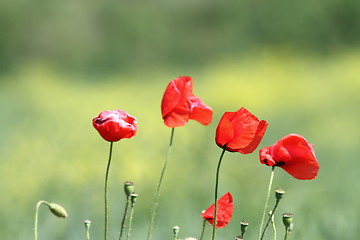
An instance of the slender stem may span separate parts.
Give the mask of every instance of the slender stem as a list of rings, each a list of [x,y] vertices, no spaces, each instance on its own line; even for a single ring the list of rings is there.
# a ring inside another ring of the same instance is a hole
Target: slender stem
[[[275,165],[274,167],[273,165],[270,178],[269,183],[267,194],[266,200],[265,202],[264,209],[262,217],[262,220],[260,225],[259,236],[259,240],[261,240],[262,239],[261,234],[263,227],[264,222],[266,213],[267,211],[267,207],[269,198],[272,185],[274,174]]]
[[[288,240],[287,239],[289,231],[289,229],[290,228],[286,227],[285,232],[284,240]]]
[[[202,230],[201,235],[199,239],[200,240],[202,240],[204,235],[206,223],[206,220],[203,220]]]
[[[152,211],[150,224],[147,236],[147,240],[150,240],[151,234],[153,228],[153,224],[154,224],[157,207],[160,194],[161,185],[167,168],[169,158],[170,158],[172,148],[174,133],[175,128],[172,128],[171,133],[169,147],[168,149],[168,153],[163,166],[157,187],[155,195]]]
[[[271,218],[271,222],[273,231],[273,240],[276,240],[277,238],[276,234],[277,236],[277,233],[276,228],[274,220],[274,214]]]
[[[105,211],[104,218],[104,240],[107,240],[108,221],[108,194],[107,190],[108,184],[108,178],[110,167],[112,154],[113,142],[110,142],[110,146],[108,164],[107,164],[105,180],[104,195],[104,213]]]
[[[37,240],[38,238],[38,216],[39,208],[41,205],[42,204],[47,204],[45,205],[49,206],[51,205],[47,202],[42,200],[38,202],[36,206],[35,219],[34,234],[34,239]]]
[[[120,240],[122,239],[123,231],[127,215],[128,211],[128,207],[130,202],[130,195],[129,195],[126,202],[124,213],[121,224],[119,239]]]
[[[215,238],[216,233],[217,217],[217,209],[218,205],[217,201],[218,197],[218,188],[219,176],[220,168],[223,157],[226,150],[226,146],[224,146],[220,157],[219,160],[216,172],[215,187],[214,199],[215,199],[214,217],[213,217],[214,219],[212,235],[212,240],[216,239]]]
[[[131,207],[130,216],[127,235],[127,240],[131,239],[130,238],[131,232],[130,234],[131,230],[132,221],[134,210],[134,206],[136,205],[132,204]]]
[[[262,232],[261,238],[260,239],[262,240],[265,234],[267,228],[269,224],[272,219],[273,216],[275,212],[277,207],[280,200],[276,200],[275,206],[274,207],[271,213],[271,215],[270,215],[268,220]],[[274,233],[276,231],[275,229]]]

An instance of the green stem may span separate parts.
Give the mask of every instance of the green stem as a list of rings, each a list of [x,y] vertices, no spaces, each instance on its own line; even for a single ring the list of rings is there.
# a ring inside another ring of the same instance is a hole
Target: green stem
[[[215,187],[214,199],[215,199],[214,215],[213,219],[214,218],[213,228],[212,235],[212,240],[216,239],[215,238],[216,233],[217,215],[217,209],[218,189],[219,176],[220,168],[223,157],[226,150],[226,144],[223,148],[221,155],[219,159],[219,160],[216,172]]]
[[[199,239],[200,240],[202,240],[204,235],[206,223],[206,220],[203,220],[202,230],[201,235]]]
[[[263,239],[262,238],[261,234],[263,227],[264,222],[266,213],[267,211],[267,207],[269,198],[272,185],[274,174],[275,165],[274,167],[273,165],[270,178],[269,183],[267,194],[267,195],[266,199],[263,213],[262,218],[261,224],[260,225],[259,236],[259,240]]]
[[[287,240],[288,235],[289,231],[289,230],[288,226],[285,230],[285,233],[284,240]]]
[[[110,142],[110,146],[108,162],[106,170],[105,182],[104,193],[104,230],[104,240],[107,240],[108,221],[108,194],[107,190],[108,186],[108,178],[110,167],[112,154],[113,142]]]
[[[130,216],[127,235],[127,240],[131,239],[130,238],[131,232],[130,234],[131,230],[132,221],[134,210],[134,206],[136,205],[132,204],[131,207]]]
[[[42,205],[40,204],[44,204],[48,206],[49,206],[51,205],[47,202],[42,200],[38,202],[36,206],[35,219],[34,234],[34,239],[37,240],[38,238],[38,217],[39,207]]]
[[[274,217],[272,217],[271,220],[273,232],[273,240],[276,240],[277,239],[277,235],[276,237],[277,233],[276,228],[274,220]]]
[[[171,133],[169,147],[168,149],[168,153],[163,166],[157,187],[155,195],[152,211],[150,224],[147,236],[147,240],[150,240],[151,234],[153,228],[153,224],[154,224],[157,207],[160,194],[161,185],[167,168],[169,158],[170,158],[172,148],[174,133],[175,128],[172,128]]]
[[[127,199],[125,207],[124,213],[121,224],[120,233],[119,240],[121,240],[122,239],[123,231],[127,215],[129,203],[130,203],[130,194],[129,197]]]
[[[272,219],[273,216],[275,212],[277,207],[280,200],[276,200],[275,206],[274,207],[271,213],[271,215],[270,215],[268,220],[262,232],[261,238],[260,239],[262,240],[265,234],[267,228],[269,224]],[[275,229],[274,233],[276,231]]]

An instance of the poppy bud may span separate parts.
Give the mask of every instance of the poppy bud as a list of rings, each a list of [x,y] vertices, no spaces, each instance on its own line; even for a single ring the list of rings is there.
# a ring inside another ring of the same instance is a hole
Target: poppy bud
[[[130,197],[132,205],[133,207],[135,205],[137,197],[138,197],[138,194],[134,193],[130,194]]]
[[[277,200],[280,200],[283,196],[285,192],[283,189],[279,188],[275,190],[275,196]]]
[[[124,190],[127,197],[128,198],[134,191],[134,183],[130,181],[126,181],[125,183],[124,181]]]
[[[249,224],[249,223],[244,220],[240,222],[241,228],[241,236],[243,236],[244,235]]]
[[[62,218],[66,218],[68,215],[65,209],[61,206],[55,203],[51,203],[48,205],[51,212],[56,216]]]
[[[290,213],[284,213],[282,216],[283,223],[286,228],[289,228],[292,224],[292,214]]]
[[[180,228],[179,226],[174,226],[173,229],[174,237],[176,238],[178,235]]]

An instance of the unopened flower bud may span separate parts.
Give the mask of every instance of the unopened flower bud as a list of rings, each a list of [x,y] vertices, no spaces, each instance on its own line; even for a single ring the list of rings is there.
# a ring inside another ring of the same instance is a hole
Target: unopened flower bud
[[[131,194],[130,195],[130,199],[133,207],[135,205],[137,197],[138,197],[138,194],[134,193],[133,193]]]
[[[244,235],[249,224],[249,223],[244,220],[240,222],[241,228],[241,236],[243,236]]]
[[[130,181],[126,181],[125,183],[124,181],[124,189],[127,199],[134,191],[134,183]]]
[[[51,203],[48,205],[51,212],[58,217],[65,218],[68,216],[68,215],[65,209],[61,206],[55,203]]]
[[[282,216],[283,223],[286,228],[289,228],[291,226],[292,222],[292,214],[290,213],[284,213]]]
[[[243,236],[241,235],[237,236],[236,236],[235,240],[243,240]]]
[[[283,196],[285,192],[283,189],[279,188],[275,190],[275,196],[277,200],[280,200]]]
[[[180,228],[179,226],[174,226],[173,229],[174,237],[176,238],[178,235]]]

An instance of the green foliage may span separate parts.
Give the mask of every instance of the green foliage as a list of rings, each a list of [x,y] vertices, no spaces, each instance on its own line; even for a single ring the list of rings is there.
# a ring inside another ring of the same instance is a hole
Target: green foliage
[[[135,69],[147,64],[166,64],[172,66],[184,65],[189,66],[201,66],[209,61],[216,61],[219,57],[249,52],[255,49],[277,46],[326,53],[340,48],[359,47],[360,37],[360,4],[359,0],[291,1],[274,0],[264,1],[243,0],[211,1],[200,0],[166,1],[69,1],[63,0],[43,1],[3,0],[0,9],[0,70],[16,68],[20,64],[36,61],[45,61],[59,68],[78,72],[105,73]]]
[[[33,217],[36,203],[41,199],[59,203],[67,209],[69,217],[62,221],[40,211],[39,222],[39,239],[85,239],[84,219],[92,220],[91,234],[93,239],[101,239],[103,228],[103,183],[109,146],[92,127],[91,121],[100,111],[118,108],[125,110],[138,118],[139,128],[137,136],[114,144],[113,161],[109,181],[110,231],[109,239],[116,239],[125,200],[122,187],[125,180],[133,181],[139,197],[132,227],[133,239],[144,239],[148,228],[151,206],[156,183],[166,154],[170,130],[163,125],[160,110],[161,97],[168,82],[178,75],[167,69],[160,69],[156,75],[114,75],[103,81],[91,82],[65,75],[41,66],[33,66],[0,78],[0,124],[2,128],[0,139],[0,187],[2,194],[0,201],[0,230],[2,239],[29,239],[33,232]],[[294,179],[280,169],[275,170],[274,188],[282,187],[287,193],[278,209],[277,226],[281,226],[281,213],[290,212],[294,214],[293,239],[356,239],[360,232],[357,219],[360,213],[357,189],[360,128],[358,121],[360,117],[359,76],[360,54],[331,55],[326,58],[313,56],[305,58],[290,52],[286,54],[258,54],[241,61],[234,59],[223,60],[191,73],[194,80],[194,93],[215,110],[213,123],[205,127],[193,121],[185,127],[176,129],[173,151],[160,200],[159,210],[153,239],[172,239],[171,228],[176,225],[181,226],[180,238],[191,236],[198,237],[202,227],[201,211],[213,202],[213,185],[216,163],[221,151],[214,143],[214,132],[219,119],[224,111],[234,111],[244,105],[260,118],[269,121],[269,128],[260,147],[268,146],[288,133],[298,133],[303,135],[313,144],[320,164],[319,176],[314,181],[300,181]],[[245,218],[250,224],[246,234],[249,239],[255,239],[260,221],[270,168],[260,164],[256,152],[250,155],[225,154],[221,174],[219,195],[229,191],[233,194],[235,206],[234,216],[227,228],[218,230],[218,238],[231,239],[240,234],[239,222]]]

